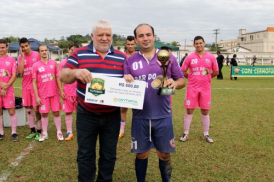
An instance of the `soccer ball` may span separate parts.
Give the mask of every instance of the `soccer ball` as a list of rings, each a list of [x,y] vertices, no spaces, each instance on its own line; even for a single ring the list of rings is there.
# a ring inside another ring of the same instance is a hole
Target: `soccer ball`
[[[237,74],[241,73],[240,72],[240,68],[238,67],[234,69],[234,73]]]

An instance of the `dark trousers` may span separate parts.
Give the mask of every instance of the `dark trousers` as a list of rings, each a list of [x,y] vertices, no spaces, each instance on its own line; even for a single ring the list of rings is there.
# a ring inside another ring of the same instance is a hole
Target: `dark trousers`
[[[219,76],[218,74],[217,79],[223,79],[222,69],[223,65],[218,65],[219,69]]]
[[[97,180],[98,182],[105,181],[112,181],[112,176],[115,164],[116,158],[116,153],[118,138],[120,127],[120,109],[116,109],[114,112],[97,114],[90,112],[86,110],[78,103],[77,110],[76,124],[77,134],[78,150],[77,154],[78,172],[78,182],[92,182],[95,180],[96,166],[96,145],[98,134],[99,136],[99,155],[100,155],[98,163],[98,175]]]

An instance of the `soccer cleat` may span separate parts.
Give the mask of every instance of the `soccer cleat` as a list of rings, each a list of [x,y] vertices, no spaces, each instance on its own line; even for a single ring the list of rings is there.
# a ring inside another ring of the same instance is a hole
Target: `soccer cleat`
[[[18,140],[18,135],[15,133],[13,133],[12,136],[12,141],[17,142]]]
[[[41,133],[37,133],[35,139],[35,140],[39,141],[39,140],[41,137]]]
[[[69,141],[74,138],[73,134],[69,132],[68,132],[65,138],[65,141]]]
[[[63,134],[61,133],[57,133],[57,138],[59,141],[63,141],[64,139]]]
[[[123,132],[122,134],[121,130],[118,137],[118,139],[122,139],[120,138],[124,137],[125,133]]]
[[[4,139],[5,135],[0,134],[0,141]]]
[[[48,139],[48,134],[44,135],[46,134],[42,134],[39,140],[39,142],[46,141],[44,140]]]
[[[208,135],[204,135],[206,136],[203,136],[203,139],[207,141],[209,143],[213,143],[213,139]]]
[[[27,139],[31,139],[36,137],[36,133],[32,133],[34,132],[30,133],[26,138]]]
[[[180,138],[179,140],[183,142],[185,142],[189,137],[189,135],[187,134],[183,134]]]

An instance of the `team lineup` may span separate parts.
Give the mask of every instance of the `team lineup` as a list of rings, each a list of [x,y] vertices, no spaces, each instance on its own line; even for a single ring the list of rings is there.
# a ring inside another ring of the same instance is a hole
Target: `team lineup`
[[[157,56],[160,50],[154,47],[155,36],[154,29],[150,24],[140,24],[133,31],[134,36],[128,36],[125,43],[126,53],[115,49],[112,44],[112,27],[109,21],[99,20],[93,25],[91,35],[92,40],[88,45],[83,47],[73,44],[69,47],[69,58],[61,61],[58,67],[55,60],[48,59],[48,49],[46,45],[40,45],[37,51],[32,51],[27,38],[21,38],[19,42],[20,48],[20,55],[18,59],[18,66],[13,58],[7,55],[8,45],[5,40],[0,39],[0,114],[0,141],[5,138],[3,127],[2,108],[6,108],[10,116],[12,140],[15,142],[19,140],[16,130],[18,120],[15,109],[14,89],[12,85],[16,79],[17,72],[23,75],[22,88],[22,104],[26,109],[30,133],[26,138],[42,142],[49,138],[47,130],[49,122],[48,115],[51,110],[56,128],[56,136],[59,141],[64,140],[68,141],[74,138],[72,131],[73,111],[76,111],[76,125],[78,149],[77,151],[78,181],[111,181],[116,159],[117,140],[122,138],[125,134],[126,117],[128,109],[111,106],[94,104],[84,102],[85,98],[86,84],[91,82],[93,73],[98,73],[111,77],[124,78],[128,83],[132,83],[136,80],[146,81],[146,86],[143,110],[132,109],[131,153],[136,153],[135,166],[136,178],[138,182],[145,182],[148,163],[148,158],[151,149],[155,148],[159,159],[159,169],[163,181],[170,181],[172,172],[171,153],[175,153],[175,147],[172,114],[172,96],[158,94],[163,75]],[[176,58],[170,53],[166,79],[163,86],[174,90],[184,88],[188,79],[186,94],[183,105],[186,109],[183,126],[184,130],[179,140],[185,143],[190,136],[189,131],[195,108],[200,107],[204,133],[202,135],[204,140],[209,143],[214,143],[209,133],[210,121],[209,112],[211,104],[211,79],[220,74],[216,58],[204,49],[205,42],[202,36],[195,36],[193,43],[195,52],[186,56],[180,67]],[[66,114],[65,119],[67,132],[64,137],[61,128],[61,118],[59,113],[61,109]],[[96,161],[96,148],[97,136],[99,140],[99,149],[100,155],[98,163]],[[137,43],[140,51],[134,51]],[[96,163],[98,167],[98,174],[96,178]],[[62,106],[60,100],[63,100]]]

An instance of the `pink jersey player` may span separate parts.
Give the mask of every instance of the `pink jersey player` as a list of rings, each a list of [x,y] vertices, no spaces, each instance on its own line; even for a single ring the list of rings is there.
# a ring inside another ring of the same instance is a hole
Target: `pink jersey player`
[[[57,65],[56,61],[49,59],[47,64],[41,61],[36,62],[33,66],[32,76],[33,80],[35,78],[37,82],[38,94],[40,98],[46,98],[54,96],[59,95],[57,86],[56,81]]]
[[[71,84],[65,84],[64,83],[63,90],[66,96],[76,96],[76,92],[77,82],[75,82]],[[62,60],[59,65],[57,73],[57,77],[59,77],[61,71],[65,64],[66,64],[67,60],[67,59],[63,60]]]
[[[70,84],[63,84],[63,90],[62,88],[62,84],[60,80],[59,79],[60,73],[67,61],[67,59],[65,59],[60,62],[57,74],[57,82],[59,89],[61,92],[60,94],[63,99],[63,112],[66,113],[65,119],[67,128],[67,133],[65,137],[65,140],[68,141],[74,138],[72,129],[72,125],[73,119],[72,114],[76,109],[77,103],[76,98],[76,94],[77,82],[75,81],[74,83]],[[73,44],[69,47],[68,51],[70,55],[72,54],[75,49],[79,47],[77,44]]]
[[[7,55],[3,58],[0,58],[0,81],[6,83],[8,83],[12,76],[12,73],[15,73],[16,75],[17,71],[16,63],[15,59]],[[14,98],[14,89],[12,85],[7,89],[6,97],[7,96],[13,96]],[[0,92],[1,90],[3,88],[0,88]],[[13,102],[13,106],[14,108],[14,104]]]
[[[32,70],[33,86],[36,99],[36,102],[39,107],[39,111],[43,117],[41,119],[43,132],[39,140],[40,142],[45,141],[48,137],[47,129],[49,120],[48,121],[48,116],[50,109],[54,117],[54,121],[56,126],[57,132],[57,140],[64,140],[63,135],[61,131],[61,118],[59,114],[60,106],[60,102],[59,91],[57,85],[57,77],[56,79],[57,71],[57,65],[56,61],[47,58],[48,53],[48,49],[46,45],[40,45],[38,48],[38,52],[41,58],[42,59],[34,64]]]
[[[32,81],[32,68],[33,64],[39,60],[40,60],[40,57],[38,53],[32,50],[30,55],[26,55],[24,52],[24,64],[23,77],[22,86],[22,90],[26,90],[30,89],[33,90]],[[20,65],[22,59],[21,54],[18,58],[18,65]]]
[[[16,62],[15,59],[7,55],[8,48],[8,44],[6,40],[2,39],[0,39],[0,139],[1,141],[5,137],[3,127],[2,108],[4,107],[7,109],[10,116],[11,129],[12,139],[14,142],[18,141],[18,135],[16,134],[17,124],[18,118],[17,120],[17,115],[15,109],[15,103],[14,90],[12,85],[16,79],[17,70],[16,66]]]
[[[189,80],[185,98],[184,105],[187,110],[184,119],[184,134],[180,137],[180,141],[186,141],[188,137],[190,125],[192,120],[192,115],[196,107],[201,107],[202,120],[204,131],[203,139],[210,143],[214,143],[212,139],[209,135],[209,127],[210,123],[209,116],[209,111],[211,104],[211,79],[219,74],[217,61],[215,57],[210,53],[204,50],[205,43],[203,38],[201,36],[197,36],[194,40],[194,46],[196,50],[195,52],[191,54],[186,57],[183,64],[181,68],[185,76]],[[189,68],[189,74],[187,72]]]
[[[201,57],[195,52],[186,57],[181,69],[186,72],[189,68],[188,81],[188,83],[184,106],[187,108],[195,108],[199,106],[203,109],[210,109],[211,95],[211,78],[212,80],[211,74],[212,70],[214,72],[218,71],[218,66],[215,56],[207,52],[204,53],[202,57]]]
[[[23,106],[27,109],[27,118],[29,126],[31,131],[29,135],[25,137],[27,138],[25,139],[31,139],[35,137],[37,141],[38,139],[37,135],[41,134],[41,115],[38,111],[34,93],[33,89],[32,76],[32,68],[33,64],[39,60],[40,60],[40,55],[36,52],[31,50],[31,45],[28,39],[24,37],[22,37],[19,41],[20,48],[19,53],[20,51],[20,55],[18,58],[18,72],[23,75],[22,88],[22,102]],[[36,125],[37,133],[35,130],[35,118],[36,120]],[[35,115],[36,117],[33,116]]]

